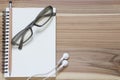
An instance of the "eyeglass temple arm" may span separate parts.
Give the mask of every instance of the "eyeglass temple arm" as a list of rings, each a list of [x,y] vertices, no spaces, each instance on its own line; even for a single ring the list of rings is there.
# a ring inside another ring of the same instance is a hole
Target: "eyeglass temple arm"
[[[20,42],[18,49],[21,50],[22,49],[24,36],[26,34],[24,34],[21,39]]]

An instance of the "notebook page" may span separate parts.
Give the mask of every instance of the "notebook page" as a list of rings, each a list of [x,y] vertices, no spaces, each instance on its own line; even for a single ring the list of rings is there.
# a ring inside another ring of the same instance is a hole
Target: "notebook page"
[[[33,29],[33,34],[32,39],[27,43],[29,44],[24,45],[22,50],[18,50],[17,47],[13,47],[12,52],[12,72],[11,77],[26,77],[31,76],[38,73],[43,74],[48,72],[53,69],[54,69],[52,73],[51,74],[53,73],[52,77],[56,76],[55,75],[55,68],[54,70],[56,63],[56,20],[55,16],[44,26],[42,26],[47,28],[41,32],[42,28],[33,26],[35,27],[31,28]],[[37,15],[43,8],[13,8],[13,15],[12,13],[13,18],[12,22],[13,26],[13,32],[12,36],[13,36],[28,25]],[[40,75],[40,77],[44,77],[48,75],[47,74],[45,75]],[[10,75],[6,74],[5,74],[6,77]],[[55,13],[55,8],[54,11]]]

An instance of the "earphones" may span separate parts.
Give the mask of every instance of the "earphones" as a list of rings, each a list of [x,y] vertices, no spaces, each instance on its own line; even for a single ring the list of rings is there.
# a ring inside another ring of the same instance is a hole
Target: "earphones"
[[[33,77],[40,75],[44,75],[48,74],[49,75],[41,80],[46,80],[47,79],[52,75],[53,75],[53,73],[51,74],[50,73],[56,69],[55,73],[54,73],[55,74],[63,69],[68,66],[68,62],[69,64],[68,60],[70,56],[69,57],[69,53],[63,53],[63,55],[58,62],[55,68],[52,69],[48,72],[44,74],[38,74],[32,75],[32,76],[27,78],[26,80],[29,80]]]
[[[69,54],[68,53],[64,53],[61,59],[58,61],[57,66],[59,66],[62,62],[62,61],[66,60],[66,62],[69,58]],[[63,62],[63,64],[64,64],[64,63]]]
[[[67,60],[63,60],[61,64],[57,69],[57,72],[68,66],[68,61]]]
[[[54,74],[55,74],[63,69],[68,66],[69,53],[68,55],[68,53],[64,53],[61,59],[59,60],[55,69],[56,69],[56,72]],[[48,75],[45,79],[44,77],[42,80],[46,80],[47,79],[52,75],[54,75],[52,74]]]

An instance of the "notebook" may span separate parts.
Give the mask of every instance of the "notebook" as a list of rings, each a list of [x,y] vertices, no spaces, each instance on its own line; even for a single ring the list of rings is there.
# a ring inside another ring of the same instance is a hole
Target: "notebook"
[[[46,29],[42,31],[42,27],[33,27],[33,34],[32,38],[28,44],[24,45],[23,49],[22,50],[18,50],[16,47],[12,47],[12,62],[11,66],[12,66],[11,76],[9,76],[9,64],[8,66],[9,60],[9,40],[9,35],[10,37],[9,30],[9,8],[6,8],[6,10],[4,14],[4,18],[3,33],[3,42],[4,40],[3,49],[3,61],[4,69],[3,67],[4,76],[7,77],[27,77],[31,76],[35,74],[43,74],[45,75],[39,75],[39,77],[45,77],[49,74],[45,74],[46,73],[52,70],[54,70],[50,73],[53,74],[49,77],[54,77],[56,76],[55,72],[56,60],[56,18],[55,16],[49,21],[48,22],[44,27],[46,27]],[[13,36],[18,33],[18,32],[24,28],[36,17],[43,8],[12,8],[12,36]],[[54,7],[53,11],[55,12],[56,10]]]

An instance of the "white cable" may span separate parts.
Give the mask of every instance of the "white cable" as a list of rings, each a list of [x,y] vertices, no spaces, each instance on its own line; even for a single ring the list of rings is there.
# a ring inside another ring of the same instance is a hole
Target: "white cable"
[[[50,73],[55,69],[56,69],[57,65],[56,67],[47,72],[43,74],[37,73],[39,74],[35,74],[27,78],[26,80],[29,80],[33,77],[42,75],[46,75]]]
[[[55,71],[57,72],[51,74],[41,80],[46,80],[47,79],[54,74],[55,74],[59,71]]]
[[[26,79],[27,80],[29,80],[33,77],[41,75],[45,75],[47,74],[49,75],[41,80],[46,80],[47,79],[54,74],[55,74],[60,71],[65,67],[68,66],[68,61],[67,60],[63,60],[61,65],[59,66],[58,67],[58,63],[55,68],[51,69],[49,72],[42,74],[36,74],[31,76]],[[58,69],[54,72],[56,73],[48,74],[50,73],[55,69]]]
[[[56,73],[60,71],[65,67],[68,66],[68,61],[67,60],[63,60],[62,63],[57,69],[55,73],[51,74],[41,80],[46,80],[47,79],[54,74],[58,74]]]
[[[47,74],[49,75],[45,78],[42,79],[44,80],[48,79],[51,75],[55,74],[62,69],[68,65],[68,61],[67,61],[69,58],[69,54],[68,53],[64,53],[61,59],[60,59],[55,67],[46,73],[42,74],[35,74],[27,78],[26,80],[30,80],[33,76],[34,77],[42,75],[47,75]],[[55,70],[56,69],[58,69],[54,72],[56,73],[50,74],[50,73]]]
[[[42,74],[38,73],[39,74],[35,74],[27,78],[26,80],[29,80],[33,77],[43,75],[47,75],[48,73],[48,75],[55,69],[60,65],[58,63],[55,67],[55,68],[52,69],[46,73]],[[56,73],[56,72],[55,71],[55,73]],[[51,75],[50,74],[50,76],[51,76]]]

